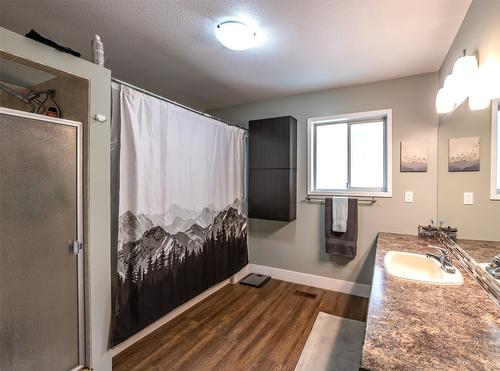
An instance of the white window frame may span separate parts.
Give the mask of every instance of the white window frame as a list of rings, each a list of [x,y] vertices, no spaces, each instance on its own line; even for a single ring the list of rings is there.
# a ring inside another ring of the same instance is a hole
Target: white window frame
[[[392,109],[385,109],[383,110],[371,111],[336,115],[319,117],[308,118],[307,123],[307,198],[337,196],[372,197],[379,197],[388,198],[392,197]],[[385,122],[385,151],[384,155],[385,159],[385,186],[383,190],[372,190],[368,188],[352,188],[345,190],[316,190],[314,186],[315,160],[315,128],[319,125],[329,123],[346,123],[351,124],[374,121],[381,120]]]
[[[500,129],[500,125],[498,119],[498,114],[500,107],[500,99],[492,100],[491,132],[491,177],[490,182],[491,186],[490,191],[490,200],[500,200],[500,184],[496,184],[497,176],[497,152],[498,148],[497,139],[497,134]]]

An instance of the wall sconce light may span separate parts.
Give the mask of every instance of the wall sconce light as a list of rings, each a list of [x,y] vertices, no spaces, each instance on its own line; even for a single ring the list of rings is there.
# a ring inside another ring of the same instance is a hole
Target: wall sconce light
[[[479,68],[478,61],[475,55],[469,56],[466,55],[466,49],[463,54],[455,63],[451,74],[446,77],[443,88],[439,89],[436,98],[436,109],[438,113],[449,113],[464,102],[468,97],[469,101],[469,108],[472,110],[478,110],[487,108],[490,104],[490,100],[500,96],[500,66],[492,61],[488,61]]]
[[[465,49],[463,55],[455,63],[451,74],[446,77],[443,87],[438,92],[436,99],[436,109],[438,113],[448,113],[452,111],[466,100],[470,95],[477,76],[478,67],[478,63],[475,56],[467,56]]]

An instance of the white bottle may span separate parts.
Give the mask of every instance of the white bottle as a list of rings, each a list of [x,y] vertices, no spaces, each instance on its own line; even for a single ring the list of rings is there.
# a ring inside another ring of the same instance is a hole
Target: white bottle
[[[100,39],[100,36],[96,34],[93,39],[91,43],[93,48],[93,62],[98,65],[103,66],[104,64],[104,55],[103,44]]]

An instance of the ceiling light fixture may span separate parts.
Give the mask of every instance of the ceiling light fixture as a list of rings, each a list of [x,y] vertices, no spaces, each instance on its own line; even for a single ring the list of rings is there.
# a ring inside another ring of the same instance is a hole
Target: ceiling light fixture
[[[256,46],[258,41],[257,36],[257,32],[248,25],[242,22],[236,21],[227,21],[216,25],[215,34],[220,43],[229,49],[239,51],[248,49]]]

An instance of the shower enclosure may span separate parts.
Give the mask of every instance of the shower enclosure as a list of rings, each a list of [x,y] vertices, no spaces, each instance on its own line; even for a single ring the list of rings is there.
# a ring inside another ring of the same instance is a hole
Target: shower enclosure
[[[0,108],[0,370],[70,370],[84,364],[85,343],[84,338],[83,267],[82,234],[82,156],[81,123],[42,116],[9,109]]]

